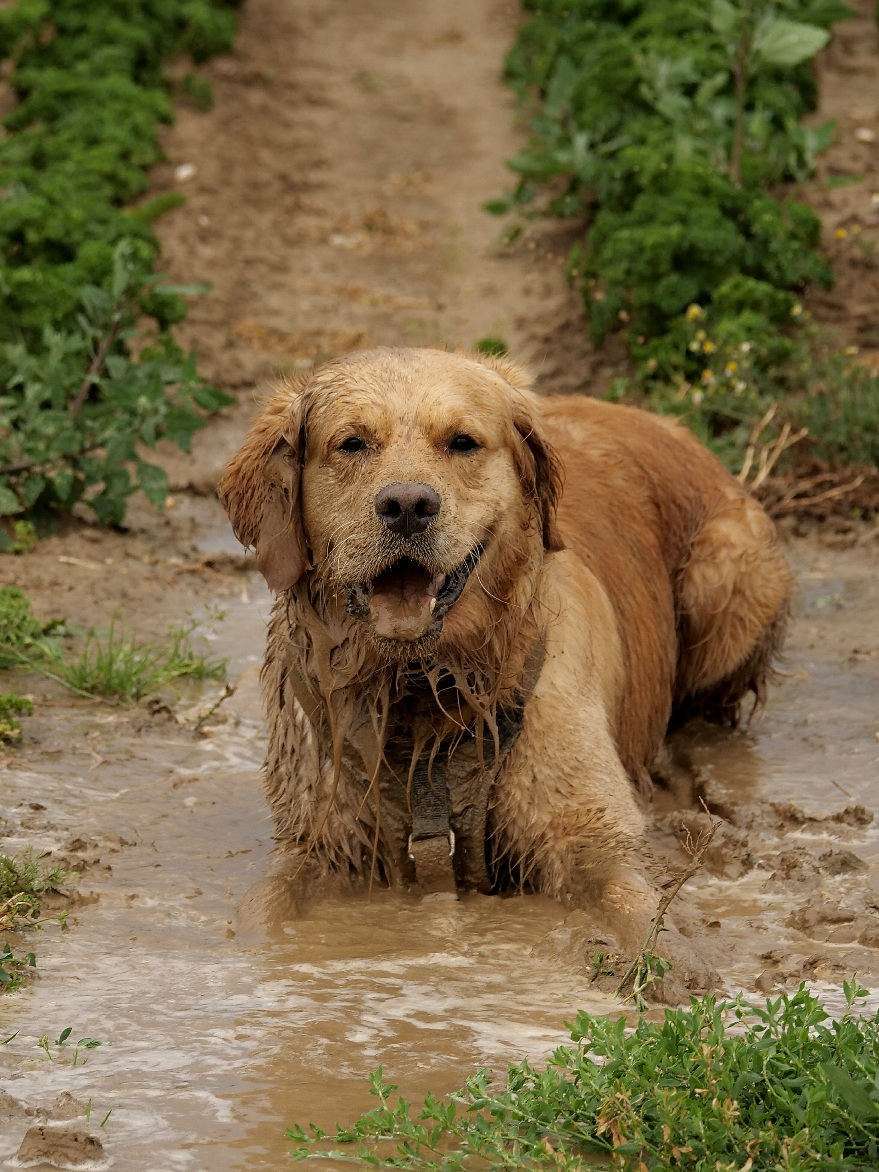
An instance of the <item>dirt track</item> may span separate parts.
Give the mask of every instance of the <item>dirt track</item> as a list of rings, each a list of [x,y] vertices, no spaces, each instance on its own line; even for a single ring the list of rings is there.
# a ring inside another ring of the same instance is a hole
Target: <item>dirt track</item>
[[[259,578],[244,567],[212,492],[218,470],[236,447],[265,379],[364,343],[464,345],[493,334],[535,367],[544,390],[583,390],[606,378],[616,358],[588,351],[579,303],[559,275],[571,228],[539,225],[511,251],[496,245],[499,226],[479,209],[508,182],[501,160],[517,147],[511,101],[497,80],[501,57],[512,38],[518,6],[493,0],[392,1],[248,0],[236,53],[208,66],[217,101],[209,116],[184,110],[165,141],[170,163],[154,177],[161,190],[183,163],[196,169],[181,186],[190,201],[160,224],[168,269],[176,279],[209,281],[215,292],[196,302],[180,336],[199,351],[205,373],[236,392],[239,405],[198,438],[192,458],[164,452],[173,480],[173,506],[162,515],[138,507],[127,534],[105,534],[79,522],[25,556],[3,559],[4,580],[23,585],[43,615],[99,624],[116,610],[144,636],[214,604],[226,609],[211,649],[228,655],[237,693],[197,732],[216,692],[173,694],[129,710],[73,702],[31,679],[38,710],[20,747],[0,758],[3,800],[0,849],[34,844],[81,871],[78,923],[64,935],[47,930],[38,942],[40,979],[30,992],[0,999],[0,1037],[19,1032],[0,1052],[6,1088],[20,1106],[0,1103],[0,1161],[16,1150],[25,1132],[64,1090],[93,1105],[89,1129],[126,1169],[269,1169],[282,1159],[284,1125],[303,1118],[326,1124],[368,1105],[363,1076],[380,1062],[410,1092],[449,1089],[476,1064],[545,1053],[577,1007],[611,1008],[591,987],[585,958],[564,948],[571,926],[562,909],[539,899],[424,902],[398,896],[317,910],[263,949],[246,950],[230,931],[233,905],[266,864],[269,831],[257,781],[262,741],[256,681],[267,596]],[[732,987],[766,991],[809,978],[828,993],[854,970],[879,991],[879,830],[874,823],[879,757],[879,544],[874,530],[790,539],[789,552],[801,583],[785,681],[754,730],[729,736],[696,729],[690,746],[707,798],[727,823],[681,914]],[[681,838],[699,819],[660,793],[654,849],[678,865]],[[67,1027],[110,1043],[75,1068],[64,1051],[48,1062],[35,1041]],[[838,103],[847,59],[843,53],[833,84]],[[104,1132],[94,1124],[113,1108]]]

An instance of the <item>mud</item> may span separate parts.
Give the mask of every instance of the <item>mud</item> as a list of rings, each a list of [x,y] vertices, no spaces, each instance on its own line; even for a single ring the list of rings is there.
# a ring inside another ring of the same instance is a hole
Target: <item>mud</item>
[[[127,532],[101,533],[80,519],[24,556],[2,558],[2,580],[24,586],[42,616],[101,625],[115,612],[145,637],[219,606],[209,650],[229,657],[230,697],[217,685],[175,690],[131,708],[73,700],[41,679],[14,680],[37,704],[20,744],[0,754],[0,851],[33,846],[79,873],[69,931],[49,923],[35,940],[39,977],[25,992],[0,997],[0,1167],[51,1157],[57,1166],[155,1170],[275,1168],[286,1157],[285,1125],[306,1119],[327,1126],[370,1106],[364,1076],[379,1064],[411,1096],[454,1088],[475,1066],[546,1055],[579,1007],[605,1013],[619,1006],[597,989],[583,943],[591,928],[544,899],[379,895],[318,906],[263,945],[248,945],[233,933],[234,905],[267,865],[270,829],[257,778],[264,742],[257,682],[269,596],[234,542],[212,492],[218,470],[240,441],[258,389],[271,376],[367,342],[460,344],[498,334],[535,367],[545,390],[593,390],[617,368],[614,353],[590,353],[579,303],[559,278],[571,228],[540,225],[508,251],[479,205],[509,185],[501,161],[519,146],[510,100],[496,79],[519,9],[500,0],[394,3],[389,0],[248,0],[236,53],[208,65],[217,101],[210,115],[184,110],[165,140],[170,163],[155,175],[157,189],[178,184],[190,201],[160,223],[168,270],[175,279],[213,283],[180,332],[210,375],[236,394],[239,403],[197,439],[192,457],[163,452],[175,489],[163,514],[136,505]],[[783,680],[760,720],[736,734],[693,728],[676,742],[678,782],[658,791],[652,848],[658,875],[670,876],[687,863],[686,847],[708,819],[696,796],[723,822],[702,870],[680,901],[677,918],[721,972],[729,990],[765,993],[809,980],[833,1007],[841,1004],[840,981],[856,970],[879,1002],[879,740],[879,543],[876,529],[850,524],[844,532],[787,538],[800,586]],[[846,60],[829,55],[835,101],[844,101]],[[181,163],[196,168],[188,180],[174,180]],[[75,1047],[86,1036],[103,1042],[95,1050]]]

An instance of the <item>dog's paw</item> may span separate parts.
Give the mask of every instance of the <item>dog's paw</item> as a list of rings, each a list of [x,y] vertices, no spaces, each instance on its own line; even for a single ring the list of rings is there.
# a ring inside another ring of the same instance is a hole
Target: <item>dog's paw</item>
[[[666,920],[666,926],[659,936],[652,951],[672,966],[655,983],[656,996],[648,987],[648,999],[659,999],[670,1004],[677,1004],[688,1001],[691,994],[704,994],[712,991],[720,985],[720,977],[716,970],[701,954],[696,947]]]
[[[632,963],[638,963],[642,978],[646,981],[644,992],[649,999],[677,1003],[688,1000],[689,994],[710,992],[720,984],[720,977],[714,968],[700,953],[694,944],[680,933],[668,915],[664,916],[661,930],[653,937],[654,922],[659,910],[660,896],[640,872],[621,868],[605,881],[601,889],[600,904],[603,919],[617,941],[621,952]],[[655,962],[657,957],[672,967],[668,968]]]

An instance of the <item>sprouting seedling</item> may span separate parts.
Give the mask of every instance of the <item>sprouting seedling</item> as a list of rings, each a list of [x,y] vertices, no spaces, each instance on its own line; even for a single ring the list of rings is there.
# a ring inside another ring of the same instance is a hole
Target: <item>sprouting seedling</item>
[[[73,1057],[73,1064],[75,1067],[78,1063],[78,1058],[80,1049],[84,1049],[89,1050],[97,1048],[103,1044],[101,1041],[88,1037],[79,1040],[75,1047]],[[83,1064],[88,1060],[84,1059]]]
[[[79,1065],[79,1053],[81,1049],[88,1050],[94,1049],[104,1044],[99,1040],[89,1037],[82,1037],[74,1045],[72,1065]],[[72,1033],[72,1027],[67,1026],[61,1031],[54,1043],[55,1048],[60,1051],[64,1050]],[[48,1058],[52,1061],[52,1054],[48,1034],[43,1034],[38,1041],[38,1046],[45,1051]]]

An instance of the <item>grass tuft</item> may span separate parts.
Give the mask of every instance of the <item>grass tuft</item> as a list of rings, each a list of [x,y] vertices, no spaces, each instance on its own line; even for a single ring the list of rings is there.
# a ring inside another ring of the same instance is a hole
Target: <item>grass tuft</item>
[[[33,711],[33,703],[27,698],[11,693],[2,693],[0,697],[0,744],[17,742],[22,737],[22,728],[20,723],[16,718],[22,715],[31,715]]]
[[[120,633],[113,624],[105,636],[93,630],[88,633],[84,646],[78,657],[67,658],[61,652],[43,669],[46,675],[59,680],[77,693],[125,701],[135,701],[181,678],[187,678],[199,681],[225,678],[226,660],[210,660],[194,651],[190,637],[200,624],[192,622],[171,630],[164,640],[157,642],[138,641],[132,634]]]
[[[39,929],[42,924],[42,900],[47,893],[54,892],[74,878],[73,874],[60,867],[48,867],[41,864],[33,851],[29,849],[20,858],[0,853],[0,991],[9,992],[21,987],[36,967],[35,953],[31,951],[20,954],[7,934],[20,932],[25,929]],[[61,913],[59,919],[64,927],[66,913]]]
[[[28,598],[18,588],[1,588],[0,593],[0,669],[19,665],[65,685],[78,694],[133,702],[178,679],[187,678],[199,681],[225,678],[226,661],[208,658],[196,652],[190,639],[200,625],[196,620],[172,629],[163,640],[153,642],[139,640],[131,633],[120,632],[113,622],[105,634],[92,629],[86,633],[84,645],[78,654],[70,654],[62,645],[60,635],[67,632],[64,624],[58,621],[43,625],[33,616]],[[0,705],[0,721],[4,714]]]

